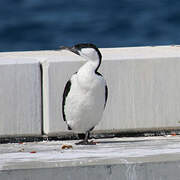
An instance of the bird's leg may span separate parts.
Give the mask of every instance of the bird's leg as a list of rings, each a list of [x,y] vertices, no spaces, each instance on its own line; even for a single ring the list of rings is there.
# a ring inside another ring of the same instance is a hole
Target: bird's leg
[[[74,144],[79,145],[94,145],[96,144],[92,141],[88,141],[89,136],[90,132],[91,131],[87,131],[85,134],[85,136],[84,140]]]
[[[88,130],[85,134],[84,142],[88,144],[88,140],[90,132]]]
[[[74,144],[78,145],[87,145],[88,144],[89,132],[88,130],[85,134],[85,136],[83,140],[77,143]]]

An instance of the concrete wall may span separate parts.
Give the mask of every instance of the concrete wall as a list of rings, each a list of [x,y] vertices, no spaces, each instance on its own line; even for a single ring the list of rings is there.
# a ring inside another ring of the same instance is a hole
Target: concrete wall
[[[22,180],[26,179],[31,180],[61,180],[59,179],[66,180],[71,180],[73,176],[73,180],[96,180],[94,179],[102,180],[106,179],[107,180],[115,180],[119,179],[126,180],[160,180],[164,179],[169,180],[173,179],[174,180],[179,180],[180,175],[179,168],[180,164],[178,160],[177,162],[167,162],[149,163],[151,162],[145,163],[140,163],[111,165],[99,165],[79,167],[79,166],[69,167],[65,167],[43,168],[35,168],[12,170],[8,170],[0,171],[0,179],[5,180],[11,180],[9,179],[18,180]]]
[[[126,48],[114,48],[100,49],[103,55],[103,62],[100,71],[104,76],[107,81],[109,89],[109,97],[105,112],[102,120],[95,130],[120,130],[146,128],[164,128],[173,127],[178,128],[180,119],[180,59],[180,47],[176,46],[169,46],[165,47],[148,47]],[[3,94],[1,98],[8,92],[9,101],[15,102],[13,106],[6,103],[5,107],[3,101],[0,102],[0,106],[2,110],[0,115],[3,126],[0,127],[0,135],[15,134],[39,134],[42,129],[44,133],[49,135],[67,132],[66,126],[62,119],[61,108],[62,94],[66,82],[70,77],[84,62],[82,58],[64,50],[65,51],[49,51],[0,53],[0,58],[7,62],[10,57],[14,68],[14,73],[22,71],[26,74],[23,78],[14,76],[12,70],[8,69],[6,71],[3,65],[3,74],[8,74],[4,76],[13,78],[8,81],[13,83],[6,83],[7,79],[1,76],[0,81],[2,81]],[[31,97],[27,101],[20,103],[23,99],[16,96],[16,91],[23,87],[26,89],[21,94],[25,92],[27,97]],[[41,98],[41,91],[40,68],[39,63],[42,63],[43,95],[43,106],[40,106]],[[21,104],[18,110],[13,108],[17,104]],[[17,59],[21,59],[21,64],[14,63]],[[43,107],[43,120],[40,114]],[[30,70],[28,72],[24,66],[28,66]],[[32,58],[37,63],[31,64]],[[18,86],[12,84],[19,81]],[[34,129],[33,124],[39,124]],[[20,108],[22,114],[18,114]],[[40,125],[43,122],[43,130]],[[8,124],[12,124],[11,128],[9,128]],[[38,115],[32,115],[33,112]],[[9,117],[11,115],[16,118]],[[7,73],[12,73],[11,76]],[[13,116],[12,110],[15,114]],[[28,131],[25,129],[32,129]],[[16,127],[13,123],[17,125],[19,123]],[[22,123],[23,118],[24,124]]]
[[[41,95],[41,83],[40,64],[33,59],[28,58],[5,57],[0,57],[0,136],[29,135],[27,136],[34,135],[40,135],[41,133],[42,115],[41,117],[42,112]]]
[[[103,57],[103,63],[99,71],[105,76],[109,89],[109,96],[107,106],[102,120],[95,130],[117,130],[147,128],[179,127],[180,113],[180,92],[179,94],[180,86],[180,59],[179,61],[180,56],[178,53],[179,47],[148,47],[144,48],[128,48],[102,49]],[[49,58],[43,63],[43,77],[45,85],[43,88],[45,98],[44,105],[44,132],[47,134],[55,134],[57,133],[67,131],[66,125],[62,120],[61,105],[63,89],[66,82],[70,77],[81,65],[83,60],[77,56],[72,54],[72,57],[64,58],[57,57],[53,59]]]

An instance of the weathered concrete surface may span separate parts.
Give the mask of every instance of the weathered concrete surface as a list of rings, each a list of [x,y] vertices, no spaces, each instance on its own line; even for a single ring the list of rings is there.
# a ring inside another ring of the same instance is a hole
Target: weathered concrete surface
[[[169,136],[165,137],[157,137],[135,138],[120,138],[95,140],[98,145],[84,146],[78,146],[74,145],[74,141],[58,141],[34,143],[14,144],[0,144],[0,179],[5,180],[9,179],[18,180],[22,180],[26,179],[31,180],[50,180],[69,179],[79,180],[102,179],[113,180],[117,179],[128,180],[163,180],[179,180],[180,174],[180,145],[179,136]],[[72,149],[63,149],[61,148],[63,144],[67,144],[72,145]]]
[[[8,136],[27,135],[31,136],[32,135],[41,135],[41,129],[42,119],[41,115],[42,113],[41,102],[41,81],[40,64],[35,60],[31,58],[6,57],[5,57],[0,57],[0,136]]]

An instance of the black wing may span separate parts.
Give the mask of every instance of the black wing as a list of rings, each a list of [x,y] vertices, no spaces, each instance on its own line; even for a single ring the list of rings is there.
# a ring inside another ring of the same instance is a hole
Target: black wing
[[[64,109],[66,98],[70,90],[71,86],[71,81],[70,80],[66,83],[63,94],[62,107],[62,112],[64,121],[66,121],[66,117],[65,114]]]
[[[106,83],[105,88],[105,100],[104,109],[105,107],[107,102],[108,94],[108,88]],[[95,73],[99,76],[102,76],[103,78],[103,75],[96,71]]]
[[[104,109],[105,107],[107,102],[108,94],[108,88],[106,83],[105,90],[105,100]]]

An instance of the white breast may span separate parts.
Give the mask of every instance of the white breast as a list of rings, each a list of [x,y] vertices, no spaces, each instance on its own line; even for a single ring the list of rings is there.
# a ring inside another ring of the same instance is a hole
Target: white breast
[[[79,132],[85,132],[96,126],[101,119],[103,113],[105,101],[105,81],[103,77],[99,76],[94,73],[93,75],[89,76],[79,76],[78,74],[74,74],[71,79],[71,88],[69,93],[66,99],[65,107],[64,108],[66,116],[67,123],[72,129],[73,130]]]

